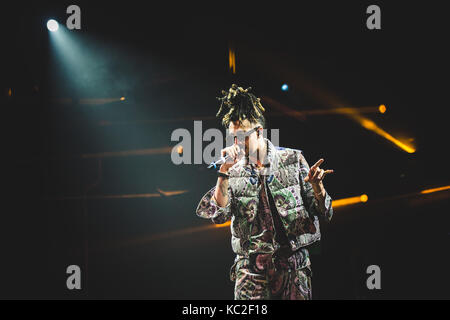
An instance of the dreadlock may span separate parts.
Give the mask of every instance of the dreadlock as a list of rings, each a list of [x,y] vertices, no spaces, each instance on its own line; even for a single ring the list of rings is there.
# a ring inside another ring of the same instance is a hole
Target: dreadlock
[[[240,121],[239,123],[246,119],[252,123],[259,123],[265,128],[265,120],[263,113],[265,110],[261,104],[260,99],[251,93],[250,94],[251,87],[244,89],[235,84],[232,85],[228,92],[222,90],[222,97],[216,97],[221,102],[219,110],[216,115],[219,119],[222,118],[222,123],[227,129],[230,122]]]

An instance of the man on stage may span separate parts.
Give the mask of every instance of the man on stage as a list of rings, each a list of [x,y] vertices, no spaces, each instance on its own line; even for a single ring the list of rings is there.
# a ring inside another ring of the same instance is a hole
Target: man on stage
[[[221,154],[231,159],[219,167],[217,185],[203,196],[196,210],[198,217],[211,219],[217,225],[231,220],[232,248],[237,255],[230,271],[230,279],[235,282],[234,296],[235,300],[248,299],[287,299],[296,300],[312,298],[311,277],[311,264],[307,247],[320,239],[319,217],[328,222],[333,216],[332,200],[324,187],[323,180],[326,175],[334,171],[319,168],[324,160],[320,159],[310,168],[305,158],[300,150],[276,147],[268,140],[264,138],[262,132],[265,125],[264,109],[258,98],[247,90],[233,84],[228,92],[222,91],[221,104],[217,115],[234,139],[234,144],[222,150]]]

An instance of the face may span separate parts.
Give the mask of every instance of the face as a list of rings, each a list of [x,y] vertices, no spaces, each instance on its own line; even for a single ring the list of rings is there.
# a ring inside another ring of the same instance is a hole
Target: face
[[[236,137],[234,143],[238,144],[241,150],[244,149],[247,157],[250,154],[255,154],[258,148],[258,136],[256,131],[252,132],[251,134],[247,135],[244,133],[248,132],[254,128],[260,126],[259,124],[250,123],[247,119],[243,120],[240,124],[239,121],[231,122],[230,123],[228,131],[231,136]]]

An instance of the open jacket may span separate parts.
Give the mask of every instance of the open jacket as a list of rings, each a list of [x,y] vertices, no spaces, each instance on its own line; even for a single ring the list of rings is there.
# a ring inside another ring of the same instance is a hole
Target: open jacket
[[[213,198],[215,187],[208,191],[202,198],[196,209],[197,216],[210,219],[217,224],[224,223],[231,219],[232,249],[239,256],[248,257],[251,252],[252,232],[253,227],[252,222],[257,211],[261,187],[261,183],[266,183],[266,188],[273,198],[291,248],[294,251],[320,240],[319,216],[323,217],[325,221],[330,221],[333,214],[332,199],[326,192],[325,203],[325,210],[322,212],[314,195],[312,185],[304,180],[309,171],[309,166],[301,150],[276,147],[266,138],[268,149],[267,159],[270,166],[264,169],[267,177],[266,181],[259,181],[259,176],[255,175],[250,164],[246,163],[245,159],[240,160],[229,169],[228,204],[224,207],[219,207]],[[278,244],[274,242],[274,250],[278,249]]]

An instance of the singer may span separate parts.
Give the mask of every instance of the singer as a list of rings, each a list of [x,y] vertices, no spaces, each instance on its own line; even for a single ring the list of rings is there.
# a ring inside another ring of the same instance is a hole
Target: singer
[[[300,150],[276,147],[261,134],[265,125],[264,110],[259,98],[249,92],[251,88],[244,89],[233,84],[228,92],[222,91],[220,108],[216,115],[234,138],[234,145],[221,150],[221,156],[230,159],[220,165],[216,185],[201,198],[196,210],[197,216],[210,219],[217,225],[231,220],[232,248],[236,255],[235,261],[230,270],[230,279],[235,282],[234,296],[235,300],[272,299],[305,300],[312,299],[311,279],[312,275],[308,247],[320,239],[319,219],[329,222],[333,215],[332,200],[323,186],[323,178],[334,171],[320,168],[324,160],[320,159],[311,168]]]

